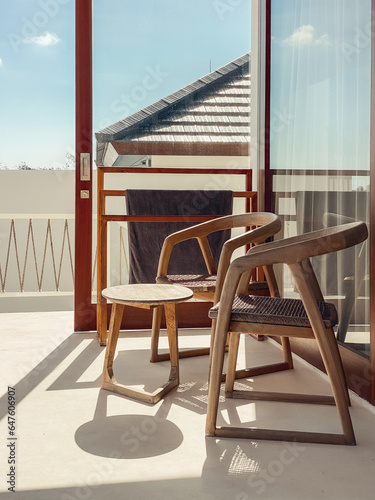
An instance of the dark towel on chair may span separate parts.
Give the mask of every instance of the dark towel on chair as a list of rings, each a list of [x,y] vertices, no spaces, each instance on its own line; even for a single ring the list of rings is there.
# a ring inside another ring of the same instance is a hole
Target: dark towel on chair
[[[128,215],[215,215],[222,216],[232,214],[233,198],[233,191],[197,191],[175,190],[126,190],[126,206]],[[160,252],[165,238],[170,234],[185,228],[193,226],[198,222],[130,222],[128,226],[129,242],[129,283],[155,283]],[[173,249],[168,270],[168,274],[202,274],[208,272],[198,243],[195,239],[177,244]],[[230,230],[217,232],[208,236],[208,240],[217,266],[223,243],[230,238]]]

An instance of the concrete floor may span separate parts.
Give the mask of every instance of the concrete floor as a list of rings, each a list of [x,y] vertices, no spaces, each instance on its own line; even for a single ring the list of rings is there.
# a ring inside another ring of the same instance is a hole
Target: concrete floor
[[[185,359],[180,362],[181,385],[155,406],[140,403],[99,389],[105,349],[98,345],[94,334],[74,334],[72,312],[0,314],[1,350],[1,457],[0,498],[16,498],[28,500],[145,499],[159,500],[198,499],[222,500],[279,499],[291,500],[312,499],[369,500],[375,497],[375,412],[373,407],[353,395],[351,413],[357,440],[356,447],[206,438],[204,433],[207,392],[207,357]],[[275,426],[305,430],[340,431],[336,408],[280,403],[249,403],[223,399],[220,419],[236,423],[240,420],[254,426]],[[168,377],[169,363],[149,364],[150,332],[122,332],[115,369],[118,381],[152,390]],[[256,388],[302,392],[307,391],[329,394],[329,386],[324,376],[298,359],[294,371],[264,376],[239,382]],[[282,352],[272,341],[257,342],[246,336],[241,346],[240,363],[249,365],[279,360]],[[10,444],[7,416],[8,406],[7,395],[8,385],[16,389],[16,496],[7,491],[8,483]],[[190,331],[180,330],[180,346],[208,345],[208,331]]]

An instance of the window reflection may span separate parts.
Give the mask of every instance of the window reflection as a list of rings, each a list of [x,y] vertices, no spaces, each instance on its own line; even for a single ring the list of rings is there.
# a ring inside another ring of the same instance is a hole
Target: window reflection
[[[284,235],[288,236],[321,228],[327,224],[327,213],[331,214],[330,223],[340,223],[340,216],[369,221],[370,109],[370,67],[371,1],[347,0],[338,2],[290,0],[272,1],[271,120],[270,166],[273,177],[273,194],[274,210],[284,218]],[[336,257],[316,259],[314,266],[327,300],[335,302],[340,312],[349,314],[348,325],[341,325],[337,340],[369,358],[369,305],[368,266],[368,243],[362,248],[342,252]],[[283,274],[284,295],[293,295],[294,291],[288,274]]]

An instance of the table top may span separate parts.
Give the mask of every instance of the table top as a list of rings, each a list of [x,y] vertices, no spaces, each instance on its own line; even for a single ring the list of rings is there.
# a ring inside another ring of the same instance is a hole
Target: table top
[[[178,285],[156,284],[133,284],[131,285],[120,285],[107,288],[101,292],[104,297],[112,302],[123,304],[134,304],[157,305],[165,303],[178,303],[189,299],[193,296],[193,292],[188,288]]]

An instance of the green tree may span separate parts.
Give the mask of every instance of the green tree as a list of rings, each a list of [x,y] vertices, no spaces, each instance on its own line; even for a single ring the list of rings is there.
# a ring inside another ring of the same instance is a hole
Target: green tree
[[[74,155],[70,153],[66,153],[65,159],[66,157],[65,165],[65,169],[72,170],[76,169],[75,168],[75,155]]]
[[[33,169],[29,166],[23,161],[22,161],[15,167],[19,170],[31,170]]]

